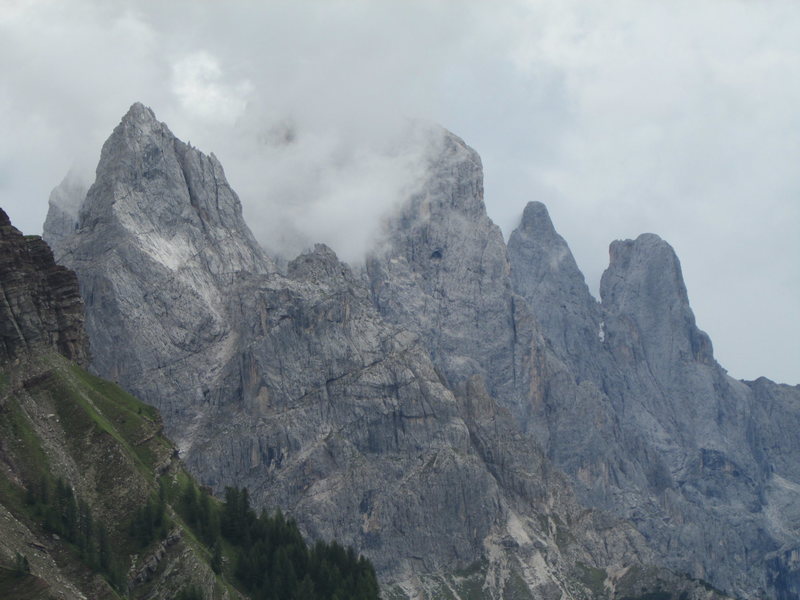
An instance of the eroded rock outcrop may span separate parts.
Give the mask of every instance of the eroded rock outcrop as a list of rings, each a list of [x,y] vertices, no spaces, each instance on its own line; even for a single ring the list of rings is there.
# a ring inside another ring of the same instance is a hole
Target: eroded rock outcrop
[[[78,287],[78,280],[74,273],[54,262],[53,255],[46,243],[39,236],[24,236],[11,223],[5,212],[0,209],[0,290],[3,296],[0,305],[0,360],[5,361],[39,346],[52,348],[81,364],[88,365],[88,340],[83,327],[83,304]]]

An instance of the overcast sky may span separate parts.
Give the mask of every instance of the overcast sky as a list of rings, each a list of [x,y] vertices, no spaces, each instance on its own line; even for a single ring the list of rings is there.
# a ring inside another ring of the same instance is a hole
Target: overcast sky
[[[356,262],[370,243],[383,212],[412,189],[421,159],[420,141],[410,124],[417,119],[440,123],[463,138],[483,156],[487,211],[508,237],[528,200],[543,200],[596,294],[610,241],[653,231],[671,243],[679,255],[698,324],[712,336],[718,361],[735,377],[751,379],[762,375],[794,385],[800,381],[800,3],[747,0],[514,1],[188,2],[40,1],[0,0],[0,204],[24,233],[40,233],[50,191],[71,168],[90,179],[102,144],[132,102],[143,101],[181,138],[220,158],[232,186],[241,196],[248,222],[266,246],[289,254],[314,241],[326,241],[347,261]]]

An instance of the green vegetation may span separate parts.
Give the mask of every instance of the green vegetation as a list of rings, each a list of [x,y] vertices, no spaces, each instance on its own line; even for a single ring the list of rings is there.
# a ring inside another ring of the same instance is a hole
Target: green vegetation
[[[33,533],[59,545],[59,559],[70,572],[89,582],[91,573],[100,574],[110,585],[103,597],[148,596],[159,571],[146,575],[135,590],[128,590],[128,579],[175,529],[183,529],[176,538],[206,561],[217,578],[212,590],[186,579],[175,598],[179,600],[209,600],[225,590],[237,597],[229,581],[254,600],[378,600],[379,591],[374,569],[366,559],[332,541],[306,545],[294,521],[279,512],[255,514],[247,491],[228,487],[224,501],[216,500],[174,461],[174,448],[161,434],[161,420],[156,410],[141,403],[115,385],[91,375],[59,356],[46,354],[21,371],[7,365],[0,372],[5,401],[0,408],[0,437],[10,478],[0,471],[0,502]],[[0,598],[48,598],[48,584],[31,571],[28,558],[19,553],[15,564],[0,565]]]
[[[294,520],[286,519],[280,511],[271,515],[264,511],[258,517],[250,505],[247,489],[227,488],[224,503],[215,502],[205,490],[198,490],[192,480],[187,480],[180,491],[176,506],[181,516],[197,535],[211,550],[210,564],[216,573],[223,571],[222,548],[227,547],[231,559],[229,568],[236,582],[255,600],[295,599],[300,600],[378,600],[379,590],[374,569],[366,559],[357,556],[351,547],[346,549],[334,541],[330,543],[319,541],[309,548],[303,539]]]
[[[184,588],[175,596],[174,600],[205,600],[202,589],[195,585],[191,585]]]
[[[74,573],[92,572],[101,574],[118,593],[126,589],[131,555],[146,552],[151,543],[164,538],[171,525],[163,493],[157,493],[152,483],[155,465],[172,455],[172,445],[160,436],[160,420],[155,409],[142,404],[116,386],[92,376],[59,356],[45,355],[18,371],[7,364],[0,373],[6,393],[0,412],[0,439],[4,440],[4,457],[13,478],[0,471],[0,503],[35,534],[57,541],[66,553],[58,553]],[[66,461],[82,473],[74,482],[81,482],[82,496],[64,476],[60,466]],[[41,579],[31,576],[28,585],[40,591],[48,587]],[[10,582],[16,592],[0,592],[0,597],[26,597],[16,589],[23,584]],[[20,572],[22,562],[10,568]]]
[[[503,600],[533,600],[533,596],[522,578],[517,571],[512,570],[503,591]]]
[[[578,578],[595,596],[599,596],[603,594],[605,581],[608,575],[605,570],[593,567],[577,562],[576,567]]]
[[[30,573],[30,565],[28,560],[26,556],[21,554],[17,551],[15,559],[15,575],[18,577],[23,577]]]
[[[40,520],[43,530],[60,536],[74,547],[81,561],[92,570],[105,576],[111,585],[118,589],[123,589],[125,582],[125,575],[120,558],[112,552],[105,526],[93,518],[89,505],[83,499],[77,500],[72,488],[59,477],[54,487],[44,475],[36,485],[29,485],[25,494],[25,502],[31,515]]]
[[[46,583],[40,579],[28,573],[20,574],[16,566],[12,567],[7,567],[0,564],[0,598],[6,599],[23,600],[50,600],[51,597],[48,593],[48,587]]]
[[[166,515],[166,496],[163,484],[159,488],[159,493],[157,499],[149,498],[145,504],[137,508],[130,523],[129,532],[130,537],[134,539],[139,548],[145,548],[155,540],[165,538],[171,522]]]

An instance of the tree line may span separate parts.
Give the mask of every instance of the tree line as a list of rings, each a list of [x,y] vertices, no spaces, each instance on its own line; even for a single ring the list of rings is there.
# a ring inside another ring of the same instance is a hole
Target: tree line
[[[59,477],[54,484],[47,477],[42,477],[37,484],[29,485],[26,490],[25,501],[35,517],[39,518],[45,531],[59,536],[74,545],[82,562],[94,571],[103,574],[112,585],[121,590],[125,584],[124,567],[113,551],[106,529],[102,522],[95,520],[89,505],[85,500],[76,498],[71,486]]]
[[[318,541],[310,547],[305,542],[294,520],[288,519],[278,510],[272,515],[263,510],[258,516],[250,504],[249,494],[247,488],[227,487],[223,504],[212,501],[207,491],[198,491],[190,480],[185,484],[177,504],[180,514],[212,550],[211,565],[217,573],[223,570],[222,549],[226,545],[232,560],[226,569],[249,596],[256,600],[378,600],[379,589],[374,569],[370,562],[350,548],[345,548],[336,542]]]

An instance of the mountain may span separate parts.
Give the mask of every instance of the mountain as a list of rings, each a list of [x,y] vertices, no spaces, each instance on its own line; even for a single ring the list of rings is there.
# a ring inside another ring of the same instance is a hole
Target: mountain
[[[800,414],[800,389],[767,381],[743,382],[732,379],[714,359],[710,339],[695,324],[679,262],[671,246],[654,234],[643,234],[635,240],[615,241],[610,248],[610,264],[601,280],[601,303],[592,299],[565,241],[556,233],[544,206],[533,202],[526,207],[520,226],[513,232],[508,243],[514,289],[532,306],[550,347],[588,393],[600,413],[614,416],[615,426],[590,443],[576,445],[562,431],[579,416],[558,392],[551,391],[532,418],[546,421],[550,430],[544,440],[547,453],[571,478],[584,501],[632,520],[670,567],[691,573],[745,598],[762,593],[775,598],[798,598],[797,563],[790,559],[800,544],[800,531],[791,506],[800,505],[796,460],[798,455],[797,436],[786,432],[786,423],[796,423]]]
[[[568,250],[539,204],[530,206],[508,246],[484,210],[481,158],[458,137],[440,130],[418,189],[388,220],[384,239],[370,255],[363,270],[352,270],[321,244],[280,269],[256,244],[218,161],[177,140],[147,107],[135,103],[103,147],[95,181],[80,208],[77,222],[58,243],[58,261],[77,271],[86,308],[93,369],[161,410],[166,427],[193,473],[219,495],[227,485],[246,486],[258,506],[279,506],[294,518],[307,539],[338,539],[365,553],[375,564],[386,597],[700,598],[721,597],[702,578],[740,595],[793,588],[792,519],[752,517],[721,535],[727,546],[706,557],[712,526],[737,525],[745,514],[733,501],[741,493],[726,462],[740,436],[723,443],[738,404],[711,431],[718,436],[702,463],[678,465],[677,456],[693,457],[690,440],[702,435],[703,426],[684,431],[674,415],[692,402],[671,393],[699,394],[698,405],[708,401],[708,375],[717,373],[707,338],[695,326],[672,250],[654,236],[616,245],[601,304],[592,299]],[[676,465],[691,473],[717,469],[718,489],[678,488]],[[764,403],[790,416],[795,390],[762,383]],[[733,542],[750,543],[759,524],[785,527],[782,540],[767,531],[754,547],[757,555],[738,559]],[[791,475],[781,470],[785,482],[769,511],[793,504]],[[731,461],[749,477],[769,462],[752,465],[744,452]],[[677,363],[683,389],[663,390]],[[768,419],[758,435],[771,440]],[[750,389],[745,383],[729,382],[731,390]]]

